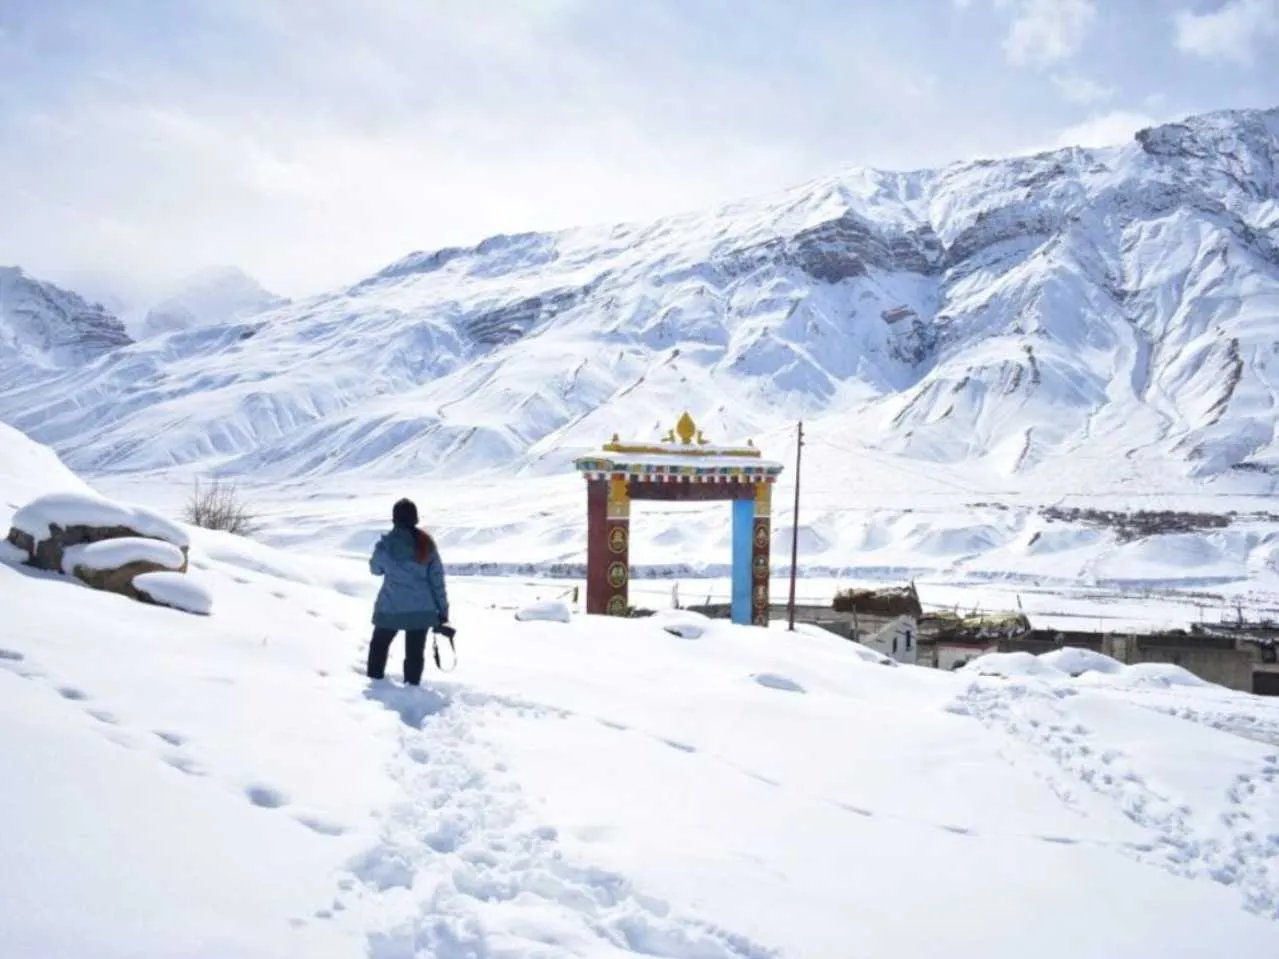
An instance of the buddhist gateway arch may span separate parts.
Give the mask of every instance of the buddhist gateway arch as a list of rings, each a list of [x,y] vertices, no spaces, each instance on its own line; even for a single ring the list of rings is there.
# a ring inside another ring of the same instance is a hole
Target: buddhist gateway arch
[[[732,501],[732,565],[731,618],[734,623],[768,625],[771,528],[771,492],[783,465],[762,459],[760,451],[749,441],[745,447],[722,447],[707,442],[687,411],[660,443],[622,443],[616,434],[600,453],[578,458],[575,465],[587,481],[588,527],[586,613],[590,614],[625,615],[629,607],[630,503],[636,500],[667,501]]]

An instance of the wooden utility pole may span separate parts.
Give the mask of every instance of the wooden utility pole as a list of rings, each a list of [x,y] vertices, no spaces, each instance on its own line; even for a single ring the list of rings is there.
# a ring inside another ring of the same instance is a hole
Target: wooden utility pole
[[[795,491],[794,510],[792,528],[792,547],[788,610],[788,630],[793,632],[794,628],[796,601],[796,580],[798,537],[798,516],[800,492],[800,477],[801,457],[803,445],[803,425],[801,420],[798,424],[795,475]]]

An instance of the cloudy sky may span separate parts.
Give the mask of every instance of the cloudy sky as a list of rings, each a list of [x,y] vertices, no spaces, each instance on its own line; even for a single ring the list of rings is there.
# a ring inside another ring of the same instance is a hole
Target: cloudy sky
[[[108,283],[151,289],[206,266],[237,263],[278,292],[297,296],[357,279],[412,250],[473,242],[489,234],[655,216],[783,188],[854,165],[913,168],[1068,143],[1100,144],[1122,140],[1143,125],[1209,109],[1279,106],[1279,0],[0,0],[0,262],[96,292]]]

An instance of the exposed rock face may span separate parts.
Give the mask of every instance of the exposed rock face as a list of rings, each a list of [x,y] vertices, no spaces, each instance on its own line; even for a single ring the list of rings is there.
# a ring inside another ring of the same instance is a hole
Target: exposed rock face
[[[132,342],[122,322],[101,306],[89,303],[77,295],[51,284],[31,278],[18,268],[0,267],[0,362],[15,360],[43,367],[77,366]]]

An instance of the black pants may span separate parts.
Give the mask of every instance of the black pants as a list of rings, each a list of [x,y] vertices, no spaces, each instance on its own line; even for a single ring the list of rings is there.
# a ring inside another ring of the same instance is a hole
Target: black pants
[[[424,666],[424,653],[426,638],[426,630],[405,630],[404,680],[408,684],[419,686]],[[370,644],[368,655],[367,674],[370,678],[383,679],[391,643],[399,631],[393,629],[375,628]]]

